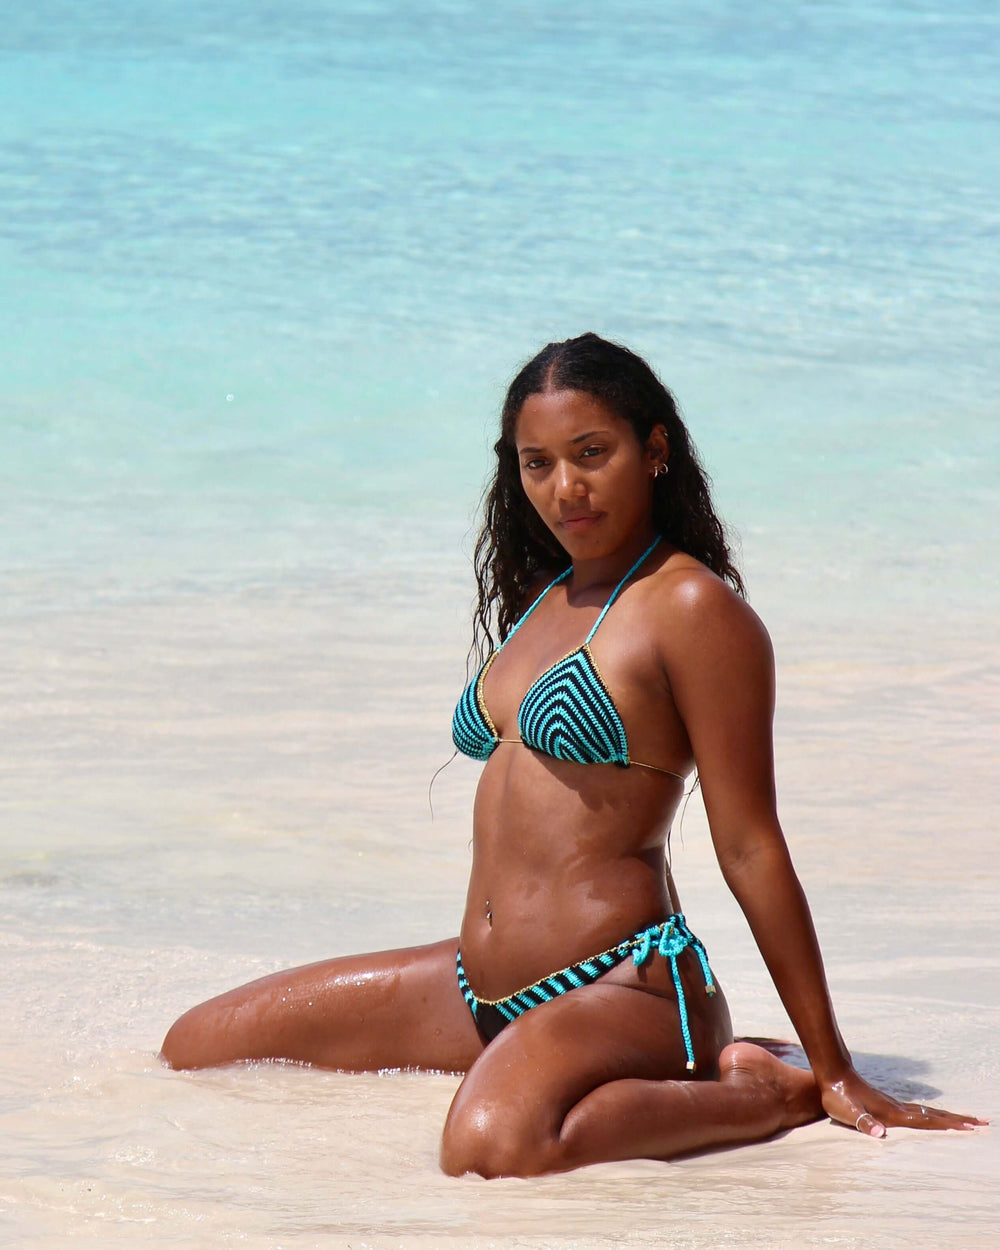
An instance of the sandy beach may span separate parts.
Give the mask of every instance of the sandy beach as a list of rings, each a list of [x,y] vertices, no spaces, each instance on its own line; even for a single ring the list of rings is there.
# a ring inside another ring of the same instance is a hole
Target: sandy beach
[[[448,714],[461,679],[468,597],[459,556],[438,569],[439,598],[402,602],[390,576],[434,577],[433,561],[344,578],[261,578],[256,587],[27,613],[4,624],[5,758],[0,941],[4,950],[0,1181],[0,1244],[60,1246],[641,1247],[992,1246],[998,1233],[996,1132],[926,1136],[898,1129],[880,1143],[824,1122],[759,1145],[662,1164],[640,1161],[535,1181],[446,1180],[436,1168],[438,1133],[458,1078],[428,1074],[343,1075],[270,1064],[185,1075],[164,1070],[155,1054],[168,1023],[189,1004],[251,976],[335,953],[427,941],[457,930],[469,857],[467,814],[478,767],[456,759],[435,782],[433,822],[425,794],[432,771],[449,756]],[[898,622],[882,636],[867,630],[820,639],[779,622],[778,772],[784,824],[816,917],[842,1027],[862,1071],[898,1095],[996,1117],[1000,985],[992,819],[1000,795],[992,763],[999,698],[995,649],[978,630],[950,639]],[[790,1029],[741,917],[719,876],[696,795],[673,847],[683,902],[729,995],[738,1032],[788,1038]]]

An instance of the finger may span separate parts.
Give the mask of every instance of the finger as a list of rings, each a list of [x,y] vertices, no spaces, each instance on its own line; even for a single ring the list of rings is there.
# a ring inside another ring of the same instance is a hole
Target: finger
[[[857,1131],[863,1134],[877,1138],[883,1138],[886,1134],[886,1126],[868,1111],[862,1111],[856,1118],[854,1125]]]
[[[922,1130],[943,1130],[948,1129],[967,1130],[988,1123],[977,1117],[957,1114],[920,1104],[904,1104],[905,1117],[899,1122],[905,1126]]]

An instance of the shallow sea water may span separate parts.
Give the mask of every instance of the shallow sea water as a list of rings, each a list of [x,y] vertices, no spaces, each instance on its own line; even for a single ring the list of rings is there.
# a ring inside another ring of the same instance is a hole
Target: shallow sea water
[[[756,1147],[663,1164],[636,1161],[533,1182],[446,1181],[436,1169],[437,1136],[457,1079],[447,1075],[346,1076],[274,1065],[191,1075],[165,1072],[155,1055],[165,1029],[190,1004],[251,976],[333,954],[431,940],[458,928],[470,855],[468,815],[478,767],[459,758],[427,786],[451,751],[447,728],[467,649],[472,515],[504,381],[545,340],[592,327],[635,344],[676,388],[742,545],[753,602],[773,632],[778,659],[777,753],[782,817],[815,914],[842,1027],[864,1070],[897,1094],[996,1117],[1000,1012],[995,836],[1000,678],[997,631],[998,436],[998,17],[990,4],[703,5],[683,15],[622,2],[483,7],[446,1],[306,5],[41,0],[7,14],[0,30],[0,720],[5,748],[0,767],[0,1244],[302,1247],[993,1246],[998,1238],[996,1132],[869,1141],[822,1123]],[[685,908],[727,990],[738,1030],[787,1037],[789,1025],[715,864],[697,795],[673,846]]]

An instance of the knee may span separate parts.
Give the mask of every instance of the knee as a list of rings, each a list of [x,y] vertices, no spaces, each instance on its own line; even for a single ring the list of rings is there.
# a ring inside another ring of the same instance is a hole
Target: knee
[[[453,1104],[443,1131],[440,1154],[441,1167],[446,1174],[452,1176],[475,1173],[485,1178],[535,1176],[554,1169],[552,1160],[544,1142],[538,1139],[532,1125],[516,1115],[510,1107],[499,1104],[471,1104],[464,1100],[462,1105]]]
[[[189,1012],[177,1020],[168,1031],[163,1041],[160,1051],[160,1057],[170,1068],[177,1069],[191,1068],[198,1066],[193,1060],[192,1033],[188,1020]]]
[[[201,1004],[185,1013],[171,1026],[162,1043],[160,1056],[167,1065],[174,1069],[192,1069],[211,1066],[220,1062],[217,1045],[212,1044],[216,1031],[207,1017],[206,1008],[210,1004]]]

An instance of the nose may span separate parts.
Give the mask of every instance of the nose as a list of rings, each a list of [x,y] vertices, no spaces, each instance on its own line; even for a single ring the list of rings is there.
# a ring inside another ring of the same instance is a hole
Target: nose
[[[577,465],[571,459],[563,459],[557,463],[555,475],[555,486],[557,497],[561,499],[578,499],[586,494],[586,488]]]

